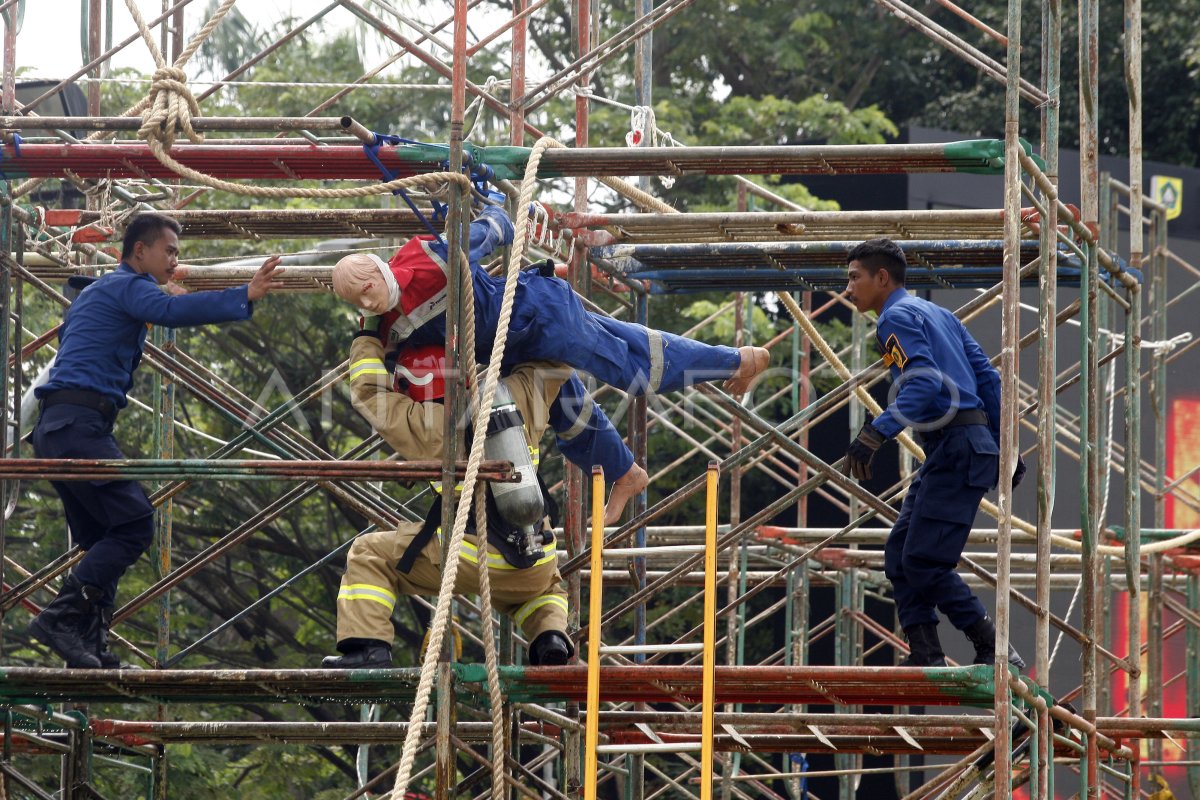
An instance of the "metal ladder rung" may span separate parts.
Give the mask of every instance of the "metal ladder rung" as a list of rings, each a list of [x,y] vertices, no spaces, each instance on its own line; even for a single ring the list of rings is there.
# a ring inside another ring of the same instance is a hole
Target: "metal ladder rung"
[[[602,551],[604,556],[642,556],[654,554],[661,555],[704,553],[705,545],[665,545],[661,546],[631,547],[627,548],[606,548]]]
[[[683,653],[700,652],[704,649],[702,643],[680,643],[674,644],[621,645],[611,646],[601,645],[600,654],[630,654],[653,653]]]
[[[671,753],[701,751],[703,743],[695,742],[693,743],[632,744],[598,745],[596,749],[598,753]]]

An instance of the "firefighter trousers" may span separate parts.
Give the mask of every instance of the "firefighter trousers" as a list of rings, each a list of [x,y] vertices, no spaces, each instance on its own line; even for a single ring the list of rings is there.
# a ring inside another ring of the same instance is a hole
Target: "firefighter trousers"
[[[437,536],[431,537],[407,573],[398,572],[397,565],[421,528],[421,523],[402,523],[396,531],[379,531],[359,536],[350,547],[337,601],[337,636],[339,643],[348,639],[373,639],[391,643],[394,633],[391,617],[398,598],[403,595],[437,596],[441,580],[441,544]],[[493,607],[513,619],[530,642],[545,631],[565,632],[567,623],[567,596],[558,571],[555,545],[552,540],[546,547],[545,554],[534,566],[524,569],[513,568],[494,549],[488,548],[489,574]],[[474,535],[464,538],[454,591],[467,595],[478,594],[478,570],[479,554]]]

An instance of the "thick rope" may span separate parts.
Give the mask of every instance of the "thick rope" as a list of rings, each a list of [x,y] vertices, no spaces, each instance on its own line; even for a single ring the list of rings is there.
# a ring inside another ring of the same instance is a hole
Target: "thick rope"
[[[444,632],[448,622],[450,605],[458,570],[461,545],[470,504],[463,502],[457,506],[454,526],[450,540],[434,617],[430,629],[429,647],[423,664],[395,784],[390,800],[402,800],[407,790],[421,734],[421,723],[427,709]],[[516,225],[507,268],[505,287],[497,327],[497,331],[474,421],[474,431],[484,431],[493,401],[512,314],[512,308],[527,237],[526,225]],[[528,209],[536,182],[537,168],[543,153],[550,146],[562,146],[548,137],[538,141],[530,152],[517,209]],[[463,482],[464,494],[474,489],[483,452],[484,437],[476,435],[473,441]]]
[[[126,0],[126,5],[140,34],[148,47],[156,66],[150,91],[144,103],[143,123],[138,136],[144,139],[156,138],[166,143],[168,149],[173,145],[177,131],[181,131],[195,144],[204,140],[194,129],[191,124],[191,116],[199,116],[199,107],[187,84],[187,77],[182,68],[232,8],[236,0],[225,0],[191,41],[173,65],[167,64],[134,0]]]
[[[153,35],[141,14],[140,10],[134,0],[124,0],[127,8],[154,61],[157,68],[166,67],[166,62],[154,39]]]
[[[503,716],[503,697],[500,686],[497,655],[493,627],[493,614],[490,583],[490,571],[486,533],[487,529],[487,516],[484,484],[478,483],[475,490],[476,524],[479,560],[479,590],[482,631],[488,687],[492,716],[492,800],[504,800],[505,730]]]
[[[483,484],[475,484],[476,527],[479,557],[479,594],[486,669],[491,711],[492,735],[492,791],[494,800],[504,800],[505,730],[503,711],[503,696],[501,692],[497,657],[493,632],[490,575],[487,556],[487,518]],[[462,324],[462,338],[470,355],[469,364],[475,364],[475,338],[476,330],[474,308],[472,302],[465,306]],[[474,284],[469,261],[459,253],[456,257],[460,264],[461,286],[468,290]],[[477,397],[477,369],[466,369],[468,397]],[[467,294],[473,298],[473,291]]]
[[[231,10],[237,0],[225,0],[221,7],[216,10],[212,16],[196,34],[177,58],[174,66],[181,67],[186,64],[209,36],[227,13]]]
[[[172,158],[156,134],[146,139],[151,151],[162,164],[183,177],[210,188],[243,196],[282,199],[297,197],[306,198],[347,198],[391,194],[398,189],[421,188],[432,193],[440,191],[447,182],[456,182],[468,192],[472,184],[468,177],[459,173],[444,172],[426,173],[381,183],[376,183],[353,187],[336,188],[292,187],[270,187],[230,182],[191,169]]]
[[[612,177],[601,177],[596,179],[603,184],[613,189],[642,208],[661,213],[680,213],[678,210],[656,197],[644,191],[621,179]],[[557,141],[554,146],[563,147]]]
[[[246,185],[220,180],[188,168],[171,157],[168,151],[174,142],[177,131],[183,132],[190,141],[198,143],[203,139],[191,126],[191,116],[199,116],[199,108],[187,85],[186,74],[181,70],[237,1],[226,0],[193,38],[173,65],[168,66],[134,0],[126,0],[127,7],[156,64],[156,70],[149,95],[127,110],[122,117],[142,113],[143,124],[139,130],[139,138],[146,140],[151,151],[162,164],[177,174],[207,187],[243,196],[270,198],[345,198],[371,196],[414,187],[429,187],[427,180],[431,175],[444,176],[445,172],[352,188],[281,188]],[[678,212],[666,203],[622,180],[610,177],[598,179],[640,207],[664,213]],[[14,197],[23,195],[45,180],[39,178],[27,181],[16,188]],[[464,176],[456,175],[449,178],[439,178],[437,189],[446,180],[460,181],[468,191],[471,185]],[[563,147],[559,143],[545,136],[546,146]],[[98,131],[87,138],[91,140],[107,135]]]
[[[148,98],[148,106],[142,114],[142,124],[138,132],[139,138],[162,142],[168,150],[174,143],[177,131],[181,132],[193,143],[202,143],[203,137],[194,130],[191,123],[192,116],[199,116],[199,105],[188,88],[186,73],[180,68],[164,66],[156,69]]]
[[[278,188],[234,183],[214,178],[185,166],[171,157],[169,153],[178,132],[182,132],[191,142],[198,143],[204,139],[192,128],[191,117],[200,115],[198,105],[191,93],[182,67],[237,0],[226,0],[195,38],[173,66],[168,66],[153,41],[153,37],[133,0],[126,0],[126,4],[158,67],[142,113],[142,125],[137,135],[146,141],[151,151],[162,164],[177,174],[208,187],[244,196],[274,198],[302,197],[309,198],[344,198],[376,195],[415,185],[427,187],[428,183],[409,183],[413,178],[352,188]],[[668,213],[675,210],[657,198],[617,178],[601,178],[601,182],[642,207]],[[547,148],[564,146],[547,137],[542,140]],[[470,189],[469,182],[459,176],[466,190]]]

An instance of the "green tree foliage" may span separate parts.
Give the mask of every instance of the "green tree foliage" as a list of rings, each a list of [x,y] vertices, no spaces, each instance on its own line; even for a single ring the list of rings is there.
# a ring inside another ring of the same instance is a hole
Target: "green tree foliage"
[[[850,63],[860,63],[861,102],[874,103],[895,122],[945,128],[970,136],[999,136],[1003,135],[1004,85],[895,18],[881,18],[876,25],[857,27],[863,37],[860,47],[844,51]],[[1194,21],[1200,17],[1200,1],[1186,0],[1181,4],[1152,0],[1143,4],[1143,124],[1146,158],[1194,167],[1200,138],[1200,29]],[[1102,153],[1124,156],[1128,150],[1128,98],[1124,73],[1123,3],[1099,3],[1099,144]],[[1078,17],[1074,6],[1064,5],[1062,23],[1061,147],[1078,147]],[[1026,4],[1022,20],[1022,74],[1035,85],[1041,83],[1042,20],[1038,4]],[[933,3],[914,4],[919,10],[1001,63],[1007,58],[1004,46]],[[970,12],[997,31],[1005,30],[1007,4],[1001,0],[984,0],[970,5]],[[1039,114],[1030,104],[1022,102],[1022,136],[1039,142]],[[852,15],[856,12],[844,7],[833,14]]]
[[[654,35],[653,88],[656,101],[684,106],[678,117],[659,114],[660,125],[690,144],[770,144],[781,140],[758,136],[761,123],[788,141],[870,142],[893,133],[891,126],[915,124],[946,128],[970,136],[1002,136],[1004,86],[873,3],[831,3],[826,0],[749,0],[732,4],[698,0]],[[1200,0],[1143,2],[1143,88],[1146,158],[1194,166],[1200,133]],[[1128,143],[1127,102],[1123,61],[1123,4],[1100,2],[1100,145],[1104,153],[1123,154]],[[1078,21],[1074,6],[1063,6],[1062,146],[1074,146],[1078,139]],[[531,22],[531,39],[553,69],[566,64],[575,55],[566,5],[554,2]],[[1003,46],[934,2],[917,2],[916,9],[1002,63],[1007,55]],[[596,93],[633,103],[633,55],[628,52],[593,79]],[[1042,19],[1037,5],[1027,6],[1023,15],[1023,76],[1037,85],[1040,79]],[[630,4],[601,2],[601,40],[633,21]],[[1004,31],[1007,5],[1003,0],[980,0],[968,10],[993,29]],[[769,128],[777,97],[798,105],[787,132]],[[1038,113],[1027,104],[1023,106],[1023,136],[1038,141]],[[865,119],[855,115],[875,107]]]

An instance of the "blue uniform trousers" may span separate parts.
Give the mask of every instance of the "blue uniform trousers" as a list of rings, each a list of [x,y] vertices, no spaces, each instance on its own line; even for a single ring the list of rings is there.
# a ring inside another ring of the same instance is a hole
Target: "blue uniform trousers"
[[[966,629],[983,617],[986,611],[956,571],[957,562],[963,551],[982,497],[995,484],[998,467],[998,450],[990,432],[985,425],[969,425],[943,429],[927,436],[924,443],[926,459],[908,490],[898,518],[885,544],[885,573],[893,585],[898,614],[902,628],[926,624],[938,624],[935,609],[940,609],[957,629]]]
[[[637,395],[678,390],[694,383],[728,378],[737,370],[742,358],[736,348],[711,345],[589,312],[567,282],[532,271],[521,272],[515,294],[503,368],[534,360],[560,361],[613,387]],[[476,269],[473,282],[476,314],[476,354],[481,361],[489,359],[496,332],[503,291],[503,281]],[[444,316],[440,316],[412,334],[413,343],[444,342]]]
[[[577,374],[573,372],[561,388],[550,407],[549,422],[556,435],[556,441],[561,454],[572,463],[586,470],[591,466],[600,465],[608,481],[616,480],[625,474],[633,464],[633,455],[598,404],[593,400]]]
[[[52,485],[60,496],[74,543],[87,552],[73,570],[82,584],[99,587],[104,592],[99,604],[106,606],[114,605],[118,581],[124,573],[151,545],[153,538],[153,508],[139,483],[127,480],[105,481],[51,481]],[[44,409],[33,432],[32,438],[35,454],[40,458],[120,459],[125,457],[112,436],[112,422],[97,410],[70,404],[59,404]]]

